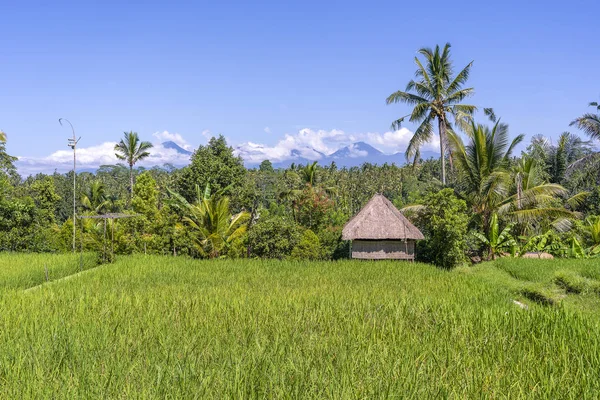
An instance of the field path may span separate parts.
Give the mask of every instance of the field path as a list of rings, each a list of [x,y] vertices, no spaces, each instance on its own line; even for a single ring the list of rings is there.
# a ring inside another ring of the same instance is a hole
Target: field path
[[[63,282],[70,279],[81,276],[82,275],[91,271],[97,270],[100,266],[100,265],[94,267],[86,269],[82,271],[60,278],[53,280],[47,281],[37,285],[24,289],[23,292],[27,292],[36,290],[41,288],[47,286],[57,283]]]

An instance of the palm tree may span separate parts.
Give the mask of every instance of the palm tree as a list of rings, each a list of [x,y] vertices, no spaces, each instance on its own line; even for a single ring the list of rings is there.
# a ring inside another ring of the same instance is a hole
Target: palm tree
[[[232,216],[229,209],[229,198],[225,196],[221,197],[217,194],[211,196],[208,184],[203,194],[196,185],[197,199],[191,205],[182,195],[169,191],[175,200],[176,206],[180,208],[184,214],[183,220],[184,226],[190,228],[197,248],[201,255],[211,258],[219,257],[234,241],[242,236],[247,230],[246,222],[250,219],[250,213],[244,211]]]
[[[523,139],[525,135],[520,135],[509,142],[508,131],[508,126],[498,120],[491,129],[487,126],[472,122],[466,132],[470,140],[469,144],[465,146],[462,140],[456,133],[452,132],[447,136],[459,169],[459,179],[457,183],[457,188],[459,192],[463,193],[467,201],[473,208],[474,213],[481,216],[484,228],[488,227],[490,215],[507,196],[510,183],[510,177],[506,168],[513,150]]]
[[[564,131],[559,137],[556,145],[553,145],[549,139],[542,135],[536,135],[532,137],[531,143],[527,149],[531,157],[545,164],[545,169],[549,176],[550,181],[556,183],[563,181],[570,166],[579,160],[583,159],[592,154],[591,146],[591,142],[582,140],[579,136]]]
[[[587,134],[591,138],[596,140],[600,140],[600,104],[597,102],[592,102],[588,105],[594,107],[597,113],[587,113],[576,119],[570,123],[570,126],[576,126]]]
[[[547,202],[557,196],[566,194],[566,190],[560,185],[541,182],[537,177],[537,170],[533,161],[524,160],[520,166],[510,171],[508,165],[513,150],[523,139],[525,135],[519,135],[511,141],[508,135],[508,126],[497,121],[492,128],[471,122],[470,128],[465,131],[470,140],[466,146],[458,135],[452,132],[448,136],[451,147],[459,168],[457,189],[465,198],[472,208],[474,214],[480,217],[484,232],[488,233],[491,225],[491,216],[496,213],[521,223],[529,223],[537,218],[548,216],[570,216],[574,214],[562,208],[544,207]]]
[[[5,132],[1,130],[0,131],[0,143],[5,143],[7,140],[7,136]]]
[[[410,116],[409,121],[420,124],[414,133],[406,150],[406,158],[417,160],[420,154],[420,147],[425,143],[431,140],[434,133],[433,124],[437,118],[440,145],[442,173],[442,185],[446,183],[445,159],[446,153],[447,133],[452,131],[451,117],[458,123],[471,116],[476,109],[473,105],[460,104],[463,100],[474,93],[474,88],[462,88],[468,79],[472,61],[455,76],[450,58],[450,45],[448,42],[441,51],[439,45],[433,51],[429,48],[423,48],[418,51],[425,59],[425,67],[417,57],[414,58],[418,68],[415,74],[417,80],[411,80],[404,91],[397,91],[391,94],[386,100],[387,104],[398,103],[405,103],[414,107],[410,114],[398,119],[392,123],[392,129],[399,129],[405,118]]]
[[[300,175],[306,185],[313,186],[314,184],[315,178],[317,170],[317,161],[315,161],[311,164],[308,164],[308,162],[306,166],[301,167],[300,171]]]
[[[133,167],[137,162],[146,158],[151,154],[147,151],[154,146],[149,142],[145,141],[141,142],[136,132],[131,131],[129,132],[124,132],[124,138],[115,146],[116,156],[119,160],[124,160],[128,163],[130,172],[130,201],[133,194],[133,187],[134,183],[133,174]]]
[[[82,207],[86,210],[91,211],[96,213],[100,213],[106,210],[111,203],[106,194],[105,185],[99,180],[93,180],[88,189],[83,193],[81,197],[81,201]]]

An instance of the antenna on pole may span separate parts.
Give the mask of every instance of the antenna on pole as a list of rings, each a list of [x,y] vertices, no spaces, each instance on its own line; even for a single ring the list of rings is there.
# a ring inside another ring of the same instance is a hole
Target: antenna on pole
[[[81,138],[77,139],[74,128],[70,121],[64,118],[59,118],[59,122],[62,127],[64,119],[67,123],[71,126],[73,137],[68,139],[68,147],[71,147],[73,150],[73,158],[74,162],[73,167],[73,251],[75,254],[76,248],[76,148],[78,143]]]

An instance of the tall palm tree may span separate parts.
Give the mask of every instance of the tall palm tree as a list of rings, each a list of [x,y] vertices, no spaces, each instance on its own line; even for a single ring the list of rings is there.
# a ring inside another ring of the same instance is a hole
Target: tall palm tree
[[[147,151],[154,146],[149,142],[145,141],[140,142],[139,135],[135,132],[131,131],[129,132],[124,132],[124,138],[115,146],[116,156],[119,160],[124,160],[128,163],[130,171],[130,201],[133,194],[133,187],[134,183],[133,174],[133,168],[136,163],[148,157],[151,154]]]
[[[225,196],[211,195],[208,184],[203,194],[196,185],[197,197],[195,203],[189,203],[182,195],[169,191],[175,201],[176,206],[180,208],[184,214],[183,220],[184,226],[190,228],[197,248],[201,255],[211,258],[219,257],[234,241],[242,236],[247,230],[246,222],[250,219],[250,213],[244,211],[232,216],[229,207],[229,198]]]
[[[572,126],[576,126],[587,134],[591,138],[596,140],[600,140],[600,104],[597,102],[592,102],[588,104],[596,109],[596,114],[592,113],[587,113],[576,119],[569,124]]]
[[[463,88],[468,79],[472,61],[455,76],[450,58],[450,46],[448,42],[441,51],[439,44],[434,50],[427,48],[423,48],[418,51],[425,58],[425,65],[415,56],[415,62],[418,68],[415,74],[417,80],[411,80],[407,85],[405,91],[397,91],[391,94],[386,100],[387,104],[398,103],[405,103],[414,107],[411,113],[393,122],[392,129],[399,129],[405,118],[410,116],[409,121],[420,124],[414,133],[406,150],[406,158],[417,160],[420,154],[420,147],[432,139],[434,132],[433,123],[437,119],[440,144],[442,174],[441,172],[442,184],[446,183],[445,157],[446,155],[447,133],[452,130],[451,117],[457,124],[471,116],[476,109],[474,105],[460,104],[463,100],[474,93],[474,88]]]

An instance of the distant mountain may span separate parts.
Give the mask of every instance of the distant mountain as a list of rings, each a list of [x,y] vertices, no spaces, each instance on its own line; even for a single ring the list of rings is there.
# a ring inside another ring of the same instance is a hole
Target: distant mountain
[[[162,146],[167,149],[172,149],[177,151],[177,153],[185,155],[192,155],[192,152],[189,151],[184,149],[172,141],[162,142]]]
[[[394,154],[386,154],[378,150],[372,146],[364,142],[357,142],[341,148],[331,154],[327,155],[310,148],[295,149],[291,151],[291,157],[284,161],[276,162],[272,165],[276,168],[288,168],[292,163],[304,165],[316,161],[322,166],[329,165],[334,161],[338,167],[348,167],[360,166],[365,163],[378,164],[376,165],[391,164],[402,165],[407,163],[403,152],[399,152]],[[257,154],[263,154],[259,152],[255,153],[251,150],[257,150],[237,147],[237,152],[244,160],[244,155]],[[426,151],[421,153],[421,159],[439,158],[439,155],[434,152]],[[258,163],[245,162],[250,167],[257,165]]]

